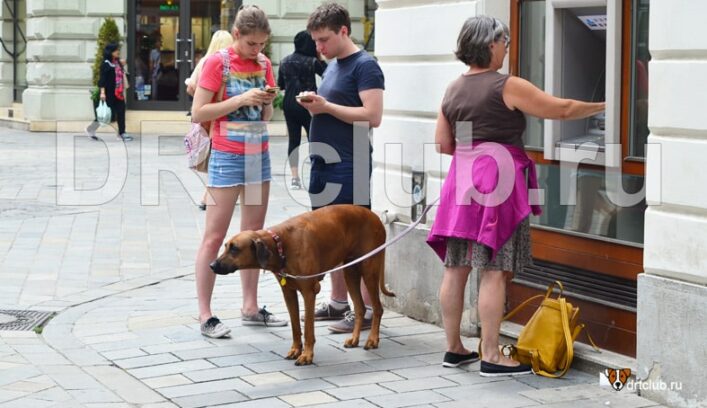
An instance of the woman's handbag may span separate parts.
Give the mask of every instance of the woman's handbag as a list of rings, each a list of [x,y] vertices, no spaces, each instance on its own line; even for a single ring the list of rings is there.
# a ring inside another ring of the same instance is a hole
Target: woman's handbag
[[[189,132],[185,135],[184,142],[187,154],[188,168],[203,172],[207,172],[208,168],[208,162],[210,155],[210,147],[211,141],[207,132],[199,123],[193,123]]]
[[[204,173],[208,172],[208,164],[210,156],[211,146],[210,134],[214,125],[215,121],[205,126],[199,123],[192,122],[191,130],[185,135],[184,142],[187,154],[188,168]],[[216,96],[216,102],[222,102],[226,84],[230,75],[230,61],[227,49],[220,51],[223,61],[222,84]]]
[[[96,110],[96,117],[98,122],[102,125],[110,125],[112,117],[111,109],[110,108],[105,101],[101,100]]]
[[[515,346],[505,346],[511,348],[511,357],[523,364],[531,365],[534,373],[543,376],[553,378],[560,378],[568,371],[573,359],[573,342],[586,325],[578,323],[579,313],[579,308],[572,305],[562,296],[563,286],[561,282],[557,281],[550,284],[545,295],[536,295],[526,300],[504,317],[506,321],[531,302],[538,299],[543,299],[539,307],[521,331]],[[555,299],[550,297],[556,284],[561,291]],[[595,351],[600,351],[587,333],[588,338]]]

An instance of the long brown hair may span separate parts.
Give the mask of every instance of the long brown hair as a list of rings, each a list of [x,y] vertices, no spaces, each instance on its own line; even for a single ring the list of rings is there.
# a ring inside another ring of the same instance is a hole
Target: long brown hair
[[[245,5],[240,8],[234,21],[233,30],[237,29],[241,35],[249,35],[258,32],[269,35],[271,34],[271,30],[268,19],[265,12],[256,5]]]

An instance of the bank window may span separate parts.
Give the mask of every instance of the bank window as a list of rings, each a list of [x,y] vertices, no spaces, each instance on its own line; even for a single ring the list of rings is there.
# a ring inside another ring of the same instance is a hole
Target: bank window
[[[546,0],[527,0],[520,3],[519,34],[519,76],[529,81],[539,88],[544,90],[545,84],[545,28]],[[525,144],[528,149],[543,149],[544,120],[533,116],[527,116],[527,124],[525,134]]]
[[[621,175],[607,175],[605,168],[588,165],[579,165],[568,175],[576,187],[576,195],[562,196],[560,163],[545,158],[544,121],[528,115],[525,136],[525,148],[537,163],[539,184],[545,193],[545,210],[542,216],[531,217],[531,224],[537,228],[637,247],[643,244],[645,200],[641,199],[628,205],[614,203],[609,192],[619,186],[627,194],[638,195],[645,182],[643,164],[633,163],[631,169],[623,165]],[[624,54],[615,63],[626,67],[627,78],[619,78],[627,83],[626,88],[612,100],[622,104],[621,142],[624,147],[624,158],[641,159],[645,156],[645,144],[649,133],[647,125],[648,87],[648,63],[650,59],[648,44],[649,0],[623,0],[623,15],[619,18],[625,25],[622,49]],[[517,47],[511,57],[511,71],[542,89],[546,89],[546,27],[548,23],[547,0],[512,0],[511,24]],[[570,97],[590,101],[605,100],[605,59],[597,60],[593,71],[581,63],[577,54],[569,53],[570,63],[561,67],[576,71],[580,68],[593,79],[586,88],[588,93],[578,93],[577,87],[571,88]],[[561,15],[569,35],[587,34],[588,39],[598,39],[599,49],[606,48],[606,30],[585,31],[584,21],[578,19],[576,10],[570,8]],[[602,123],[576,121],[575,125],[582,128],[581,134],[590,134],[589,130],[596,128],[603,131]],[[602,9],[589,7],[587,13],[601,15]],[[562,135],[571,135],[571,131],[561,131]],[[583,54],[589,54],[589,50],[583,50]]]
[[[648,124],[648,85],[649,77],[648,70],[650,58],[648,43],[649,11],[649,0],[633,0],[632,14],[631,67],[631,78],[629,132],[629,156],[641,158],[645,157],[645,145],[649,133]]]
[[[649,35],[649,0],[623,0],[630,4],[630,47],[624,50],[630,54],[630,78],[624,78],[630,85],[627,110],[628,133],[621,141],[628,144],[627,155],[631,158],[645,158],[645,146],[649,132],[648,125],[648,68],[650,59],[648,39]],[[519,76],[529,81],[541,89],[545,89],[546,0],[513,0],[518,19],[518,45],[517,72]],[[525,136],[526,148],[530,150],[542,149],[544,145],[544,121],[528,115]]]

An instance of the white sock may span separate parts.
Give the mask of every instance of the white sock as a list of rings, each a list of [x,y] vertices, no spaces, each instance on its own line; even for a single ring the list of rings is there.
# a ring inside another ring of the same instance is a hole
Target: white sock
[[[330,299],[329,303],[330,307],[334,308],[336,310],[340,311],[348,307],[348,302],[347,300],[343,301],[339,301],[334,299]]]
[[[372,307],[366,306],[366,311],[364,317],[364,319],[371,319],[373,311],[372,312]]]

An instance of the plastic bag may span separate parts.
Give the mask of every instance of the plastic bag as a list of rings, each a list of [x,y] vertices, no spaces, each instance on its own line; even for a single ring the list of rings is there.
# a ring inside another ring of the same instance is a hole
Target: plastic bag
[[[97,121],[103,125],[109,125],[111,122],[112,115],[110,107],[106,103],[105,101],[101,101],[96,109],[96,115]]]

